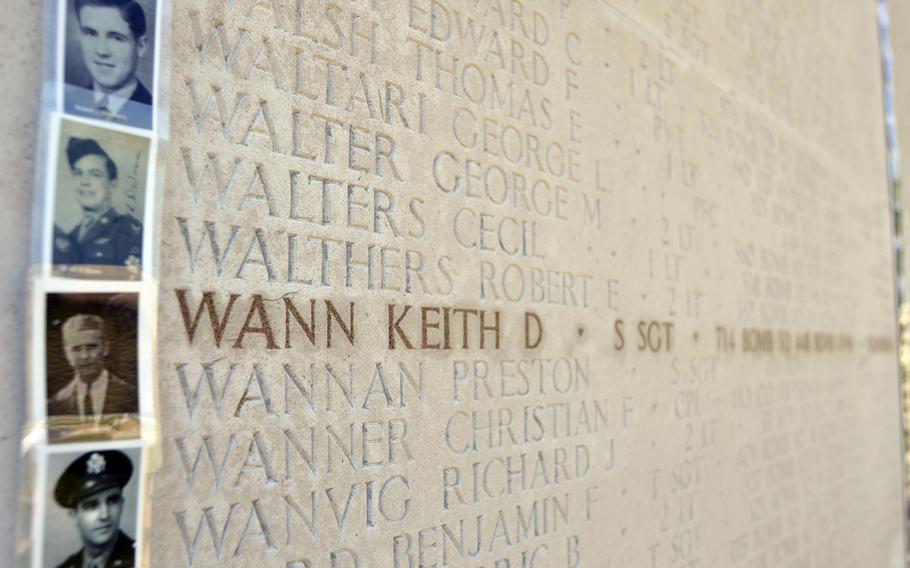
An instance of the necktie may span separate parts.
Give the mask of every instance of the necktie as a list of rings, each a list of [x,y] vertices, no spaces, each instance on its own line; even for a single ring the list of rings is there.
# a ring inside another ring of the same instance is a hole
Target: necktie
[[[84,417],[88,417],[93,414],[92,405],[91,407],[90,387],[87,385],[83,399],[83,403],[82,408]]]
[[[83,240],[88,231],[94,223],[94,219],[90,217],[84,217],[84,218],[80,226],[78,237],[79,241]]]
[[[96,107],[96,111],[100,114],[106,117],[110,115],[110,111],[109,106],[110,103],[109,96],[105,94],[98,102]]]

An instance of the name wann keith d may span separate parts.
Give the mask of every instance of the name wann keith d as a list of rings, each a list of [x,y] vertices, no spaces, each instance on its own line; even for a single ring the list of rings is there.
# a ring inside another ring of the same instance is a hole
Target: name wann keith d
[[[225,299],[222,293],[220,299],[215,291],[203,291],[200,299],[193,301],[190,289],[176,288],[175,294],[188,342],[211,341],[217,349],[223,345],[238,349],[264,345],[268,349],[290,349],[300,342],[327,347],[356,346],[358,320],[355,302],[342,303],[331,300],[310,298],[304,302],[296,302],[289,294],[273,299],[254,293],[244,299],[242,294],[232,293]],[[388,303],[384,309],[385,328],[369,321],[368,329],[384,329],[389,350],[412,350],[503,349],[502,337],[514,336],[503,332],[506,325],[501,311],[474,307],[430,306]],[[524,312],[519,323],[522,333],[514,335],[520,337],[524,348],[538,348],[542,342],[544,334],[541,318],[532,312]],[[203,333],[204,321],[209,324],[210,333]]]

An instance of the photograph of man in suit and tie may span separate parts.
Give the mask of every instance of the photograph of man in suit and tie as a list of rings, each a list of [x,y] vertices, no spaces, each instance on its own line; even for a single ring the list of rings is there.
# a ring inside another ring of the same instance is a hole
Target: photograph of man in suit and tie
[[[69,0],[67,8],[67,25],[64,106],[68,113],[145,129],[152,129],[154,62],[155,0]]]
[[[55,211],[52,241],[52,261],[57,275],[84,278],[141,279],[143,244],[143,222],[149,139],[93,127],[80,123],[62,120],[55,199]]]
[[[97,428],[103,425],[110,426],[112,420],[135,418],[139,411],[139,394],[137,386],[138,293],[49,293],[47,297],[46,339],[47,343],[47,414],[52,432],[57,424],[62,424],[64,429]]]

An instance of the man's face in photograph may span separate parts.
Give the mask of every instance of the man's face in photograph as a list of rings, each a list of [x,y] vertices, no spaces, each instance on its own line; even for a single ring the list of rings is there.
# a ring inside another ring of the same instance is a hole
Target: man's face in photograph
[[[87,211],[99,211],[110,205],[115,182],[110,176],[107,166],[107,159],[103,156],[95,154],[90,154],[82,157],[73,164],[72,171],[75,181],[75,191],[77,200],[82,208]]]
[[[98,330],[81,330],[64,334],[64,348],[67,360],[73,369],[82,375],[95,376],[103,370],[105,357],[107,353],[107,346],[103,333]]]
[[[110,542],[117,533],[123,509],[123,503],[122,488],[114,487],[92,495],[79,502],[73,512],[74,517],[84,543],[89,543],[100,547]]]
[[[138,60],[145,53],[147,41],[145,37],[136,38],[117,8],[104,6],[86,5],[80,10],[78,17],[80,28],[80,41],[84,62],[97,85],[104,91],[115,91],[127,85],[135,76]]]

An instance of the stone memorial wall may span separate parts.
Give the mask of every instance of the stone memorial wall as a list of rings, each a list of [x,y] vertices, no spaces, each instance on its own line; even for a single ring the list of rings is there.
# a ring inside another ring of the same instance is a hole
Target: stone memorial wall
[[[256,3],[175,2],[172,106],[174,126],[163,220],[160,378],[163,467],[155,477],[151,559],[167,565],[382,566],[678,566],[885,565],[897,541],[900,523],[893,305],[874,10],[870,7],[770,4],[463,2]]]
[[[155,567],[382,568],[476,567],[493,568],[897,567],[903,556],[901,444],[890,227],[876,14],[874,3],[656,0],[170,0],[169,90],[170,129],[158,215],[155,403],[158,431],[141,500],[142,562]]]

